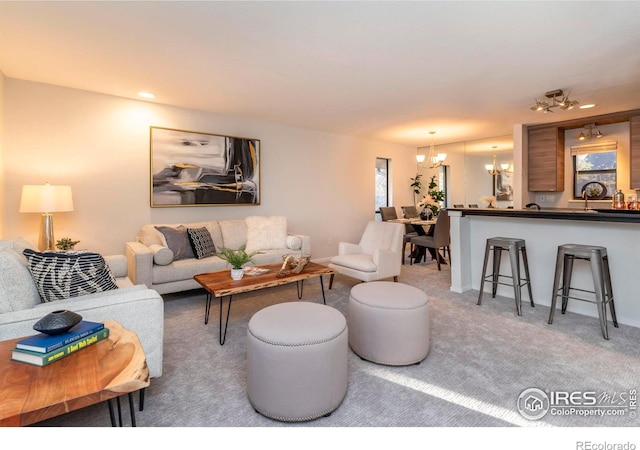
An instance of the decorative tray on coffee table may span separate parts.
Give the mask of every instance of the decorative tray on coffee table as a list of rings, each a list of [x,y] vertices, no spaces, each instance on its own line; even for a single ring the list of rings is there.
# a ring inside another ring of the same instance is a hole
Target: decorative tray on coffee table
[[[266,268],[254,267],[247,267],[243,268],[245,275],[252,276],[262,275],[263,274],[269,272],[270,269]]]

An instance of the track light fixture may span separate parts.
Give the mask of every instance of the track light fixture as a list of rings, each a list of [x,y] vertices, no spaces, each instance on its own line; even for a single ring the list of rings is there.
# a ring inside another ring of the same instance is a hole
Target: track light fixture
[[[585,140],[594,137],[598,139],[604,136],[596,127],[596,124],[594,123],[592,124],[588,124],[584,125],[580,133],[577,137],[578,140]],[[586,134],[585,132],[586,129]]]
[[[578,101],[569,100],[568,92],[566,95],[561,89],[557,89],[545,93],[545,97],[550,100],[541,101],[536,98],[536,102],[530,109],[534,111],[540,111],[544,113],[553,112],[552,108],[556,108],[558,107],[563,110],[573,109],[578,103]]]

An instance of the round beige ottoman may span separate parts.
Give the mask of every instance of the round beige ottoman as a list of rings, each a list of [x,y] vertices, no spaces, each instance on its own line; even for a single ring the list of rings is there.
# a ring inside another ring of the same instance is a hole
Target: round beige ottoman
[[[307,421],[328,415],[341,404],[346,394],[348,382],[348,336],[346,320],[343,314],[334,308],[320,304],[304,302],[288,302],[267,307],[254,314],[248,323],[247,374],[247,392],[249,400],[256,411],[263,415],[280,421],[295,422]]]
[[[397,366],[415,364],[425,359],[429,351],[429,316],[427,295],[418,288],[397,282],[377,281],[358,284],[351,289],[348,307],[348,327],[349,345],[356,354],[365,360],[381,364]]]

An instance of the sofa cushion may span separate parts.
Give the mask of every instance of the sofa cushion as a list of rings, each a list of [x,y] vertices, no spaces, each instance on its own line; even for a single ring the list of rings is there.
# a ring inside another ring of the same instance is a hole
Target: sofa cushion
[[[156,226],[156,229],[162,233],[166,241],[166,245],[174,254],[174,261],[189,258],[194,258],[194,254],[189,239],[186,226],[180,225],[176,227],[166,226]]]
[[[171,263],[174,259],[174,254],[172,250],[167,247],[159,244],[153,244],[149,246],[154,255],[153,258],[155,264],[160,265],[167,265]]]
[[[26,265],[26,259],[12,248],[8,247],[0,250],[0,313],[15,311],[32,308],[41,302],[36,286]]]
[[[287,248],[287,222],[286,217],[282,216],[262,217],[264,216],[252,216],[246,218],[247,232],[246,251],[250,253],[255,251]]]
[[[86,251],[72,252],[60,252],[54,251],[38,252],[26,248],[23,253],[27,257],[29,270],[36,285],[42,301],[47,302],[79,296],[109,290],[118,289],[115,278],[101,254]]]
[[[235,250],[239,249],[241,246],[246,245],[247,235],[247,225],[245,220],[225,220],[219,222],[223,239],[223,245],[217,247],[219,248],[223,247]]]
[[[187,228],[189,240],[196,258],[199,259],[215,255],[216,250],[210,233],[206,227],[202,227],[200,228]]]

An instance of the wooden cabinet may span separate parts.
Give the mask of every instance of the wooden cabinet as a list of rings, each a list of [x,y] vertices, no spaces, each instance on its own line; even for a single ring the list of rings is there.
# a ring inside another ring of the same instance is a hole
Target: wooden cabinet
[[[564,130],[556,126],[547,126],[545,127],[537,127],[528,129],[528,190],[534,192],[557,192],[564,191]]]
[[[632,116],[630,119],[630,187],[632,189],[640,190],[640,115],[638,116]]]

